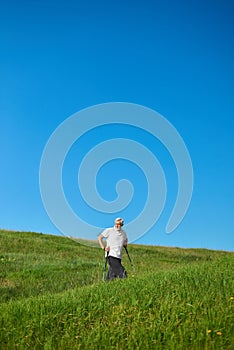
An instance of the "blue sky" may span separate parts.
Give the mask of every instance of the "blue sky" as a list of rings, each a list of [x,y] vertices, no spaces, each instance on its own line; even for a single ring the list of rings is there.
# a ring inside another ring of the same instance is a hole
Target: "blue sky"
[[[229,1],[120,1],[116,2],[98,1],[12,1],[1,1],[0,22],[0,125],[1,129],[0,148],[0,227],[6,229],[32,231],[58,234],[59,230],[51,222],[41,200],[39,184],[39,168],[43,150],[50,136],[59,125],[76,112],[94,105],[112,102],[127,102],[145,106],[163,115],[176,129],[184,140],[192,160],[194,175],[194,187],[191,203],[184,219],[172,234],[166,234],[165,229],[176,195],[178,185],[175,168],[165,148],[144,131],[124,126],[113,129],[104,126],[90,133],[73,145],[64,164],[64,191],[74,210],[79,212],[77,178],[79,150],[83,153],[95,144],[110,137],[127,137],[142,143],[158,156],[167,178],[168,192],[165,208],[159,220],[151,230],[138,239],[137,243],[159,245],[234,250],[233,235],[234,231],[233,212],[234,207],[233,168],[234,92],[233,3]],[[119,168],[123,177],[131,180],[135,190],[133,201],[125,211],[116,214],[123,214],[126,222],[133,219],[144,203],[147,184],[142,173],[135,165],[120,159],[114,165],[108,162],[97,177],[97,187],[106,200],[113,200],[111,196],[116,173],[113,169]],[[82,217],[103,228],[111,226],[114,215],[82,209]]]

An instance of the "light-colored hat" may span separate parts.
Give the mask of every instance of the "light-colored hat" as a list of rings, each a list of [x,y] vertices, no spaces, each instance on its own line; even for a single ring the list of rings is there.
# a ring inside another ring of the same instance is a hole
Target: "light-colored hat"
[[[121,221],[122,226],[124,224],[124,220],[121,218],[119,217],[115,219],[115,223],[119,221]]]

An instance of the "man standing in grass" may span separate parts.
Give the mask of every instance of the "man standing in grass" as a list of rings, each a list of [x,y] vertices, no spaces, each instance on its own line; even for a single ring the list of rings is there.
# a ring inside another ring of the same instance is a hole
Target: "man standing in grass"
[[[111,280],[115,278],[126,278],[126,271],[121,263],[122,257],[122,249],[127,246],[128,241],[126,233],[122,228],[124,224],[124,220],[121,218],[117,218],[114,223],[114,227],[105,229],[98,237],[98,241],[101,248],[105,250],[106,254],[106,258],[108,262],[109,266],[108,274],[107,276],[107,280]],[[106,239],[106,248],[103,243],[103,239]]]

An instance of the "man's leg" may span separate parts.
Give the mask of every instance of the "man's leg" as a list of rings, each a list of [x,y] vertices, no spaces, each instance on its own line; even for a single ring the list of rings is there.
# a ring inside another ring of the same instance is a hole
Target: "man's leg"
[[[109,256],[108,258],[109,268],[107,279],[121,278],[125,278],[127,277],[126,272],[124,268],[121,263],[121,259],[120,259],[113,257]]]

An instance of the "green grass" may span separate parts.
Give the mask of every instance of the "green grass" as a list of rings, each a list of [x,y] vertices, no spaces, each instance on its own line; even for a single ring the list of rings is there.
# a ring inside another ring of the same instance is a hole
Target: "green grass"
[[[233,253],[200,249],[186,249],[129,245],[128,250],[136,269],[135,276],[125,253],[122,261],[130,276],[125,280],[117,280],[106,283],[101,282],[104,262],[103,251],[95,245],[91,247],[67,238],[33,233],[11,232],[1,230],[0,238],[0,349],[18,349],[120,349],[176,349],[205,349],[230,350],[234,348],[233,309],[233,278],[234,262]]]

